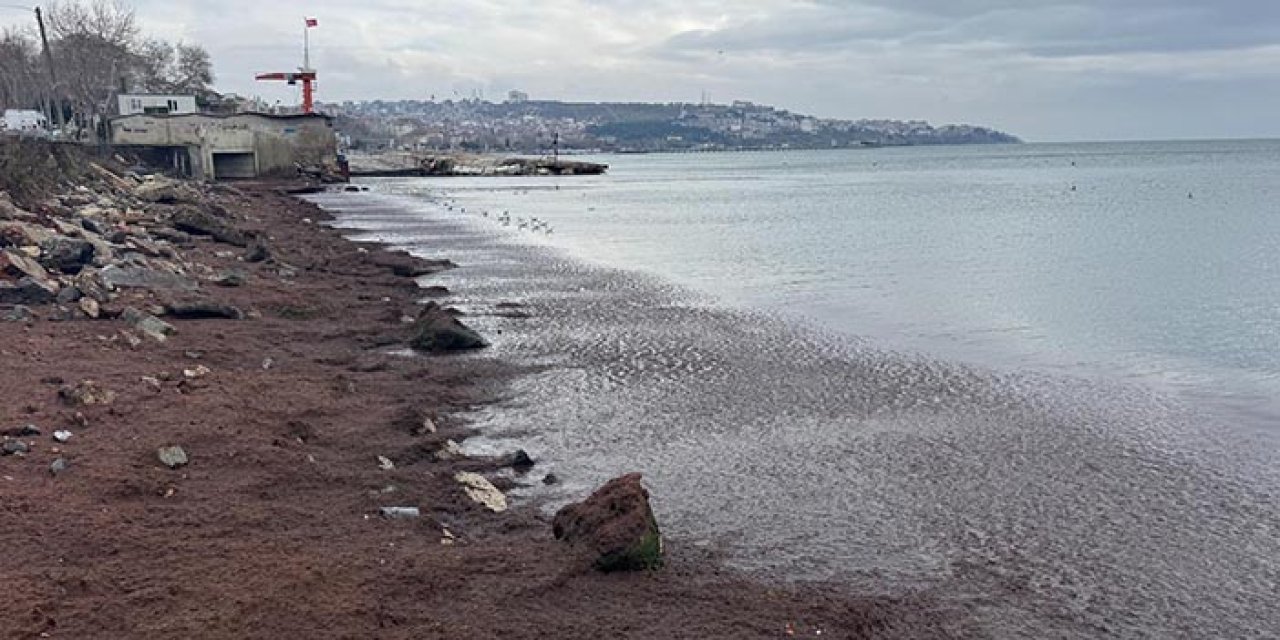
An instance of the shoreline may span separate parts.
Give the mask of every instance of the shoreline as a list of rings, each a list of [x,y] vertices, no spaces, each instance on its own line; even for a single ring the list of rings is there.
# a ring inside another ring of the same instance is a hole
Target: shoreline
[[[549,490],[558,498],[631,467],[645,470],[672,536],[725,549],[732,564],[756,576],[838,581],[874,592],[889,584],[941,594],[967,594],[981,629],[995,637],[1019,637],[1036,631],[1064,637],[1137,637],[1156,629],[1194,628],[1246,634],[1269,624],[1248,584],[1258,576],[1248,566],[1267,557],[1252,550],[1275,544],[1257,533],[1273,513],[1248,487],[1258,487],[1216,448],[1178,446],[1175,410],[1144,394],[1040,375],[1013,375],[863,346],[847,351],[848,341],[788,322],[724,308],[646,271],[636,273],[530,242],[481,221],[479,202],[474,216],[458,215],[457,203],[435,203],[419,188],[396,188],[382,197],[329,198],[361,239],[377,238],[431,256],[442,243],[465,268],[436,277],[459,294],[460,303],[513,361],[550,367],[521,377],[516,398],[476,417],[484,435],[475,450],[520,446],[544,455],[566,482]],[[523,301],[535,319],[488,318],[489,300]],[[1167,555],[1169,547],[1188,548],[1206,542],[1231,552],[1208,568],[1203,554]],[[1168,582],[1193,566],[1205,577],[1191,582]],[[1189,487],[1199,504],[1224,505],[1216,509],[1186,508]],[[1214,596],[1196,593],[1213,583]],[[1247,510],[1258,520],[1234,518]],[[1079,527],[1082,513],[1094,526]]]
[[[163,342],[141,335],[120,319],[50,321],[42,306],[28,322],[0,324],[8,364],[0,379],[11,399],[2,425],[36,424],[42,435],[10,438],[30,445],[25,455],[0,458],[6,546],[0,577],[13,588],[11,637],[283,637],[500,637],[515,629],[553,637],[776,637],[822,630],[824,637],[959,637],[964,621],[926,596],[882,597],[843,593],[836,586],[764,585],[726,571],[704,552],[676,546],[664,571],[626,575],[597,575],[551,538],[549,524],[528,503],[497,515],[468,500],[451,477],[456,470],[493,471],[500,461],[435,457],[449,438],[461,440],[470,432],[456,412],[487,402],[514,372],[509,366],[473,358],[395,355],[407,340],[404,321],[425,295],[416,282],[374,262],[382,247],[348,241],[319,207],[276,193],[277,184],[242,184],[203,190],[198,203],[218,202],[236,229],[261,234],[272,257],[262,262],[241,262],[242,248],[205,238],[172,245],[173,255],[203,277],[233,269],[245,271],[245,286],[221,287],[200,281],[200,297],[245,310],[246,319],[167,320],[177,331]],[[92,379],[114,395],[109,404],[68,405],[57,390]],[[187,466],[169,470],[156,457],[156,449],[176,445],[190,457]],[[379,507],[420,505],[424,517],[408,521],[381,518]],[[157,298],[131,289],[109,303],[152,304]],[[52,442],[48,434],[64,427],[75,434],[65,443]],[[437,433],[422,432],[423,417],[438,425]],[[49,473],[55,458],[68,464],[54,476]],[[380,468],[378,456],[389,458],[395,468]]]

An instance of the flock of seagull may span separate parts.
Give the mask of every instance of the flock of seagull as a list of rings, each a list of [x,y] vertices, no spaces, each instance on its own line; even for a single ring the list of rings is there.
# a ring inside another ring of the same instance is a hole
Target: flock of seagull
[[[553,230],[549,222],[535,217],[516,217],[514,221],[515,227],[519,230],[551,235]],[[509,211],[505,210],[492,217],[504,227],[512,226],[513,220]],[[449,211],[456,211],[463,214],[467,213],[467,208],[457,206],[451,202],[445,202],[444,207]],[[479,213],[482,217],[489,218],[492,213],[488,210],[483,210]]]

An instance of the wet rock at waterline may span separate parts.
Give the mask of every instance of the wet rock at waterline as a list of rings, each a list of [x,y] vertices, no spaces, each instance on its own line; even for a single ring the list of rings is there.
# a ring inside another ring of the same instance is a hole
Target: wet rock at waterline
[[[422,309],[414,323],[410,345],[413,349],[426,352],[444,352],[470,350],[487,347],[488,343],[479,334],[462,323],[435,303],[429,303]]]
[[[634,473],[611,480],[582,502],[564,507],[553,518],[553,532],[556,538],[594,554],[594,567],[604,572],[655,569],[662,565],[664,549],[660,531],[649,503],[649,495],[641,482],[642,474]]]

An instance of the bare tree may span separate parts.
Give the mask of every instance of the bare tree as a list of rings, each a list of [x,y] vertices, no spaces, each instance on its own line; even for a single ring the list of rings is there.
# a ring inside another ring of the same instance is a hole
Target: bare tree
[[[19,108],[30,109],[44,106],[47,101],[46,83],[41,74],[40,61],[34,39],[17,30],[7,30],[0,34],[0,110],[7,108]]]
[[[175,44],[160,40],[152,39],[144,42],[139,46],[136,64],[132,72],[132,89],[160,93],[189,94],[206,99],[212,92],[213,77],[211,60],[207,51],[201,46],[179,42]]]
[[[79,114],[81,126],[93,129],[102,135],[102,120],[110,111],[114,96],[123,89],[130,71],[136,64],[139,33],[133,10],[113,0],[96,0],[87,4],[78,1],[52,4],[48,12],[48,25],[53,41],[51,45],[63,90]]]

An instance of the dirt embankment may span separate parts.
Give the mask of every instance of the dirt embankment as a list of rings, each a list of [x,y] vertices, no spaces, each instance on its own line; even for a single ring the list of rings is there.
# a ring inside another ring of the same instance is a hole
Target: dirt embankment
[[[412,341],[420,297],[414,275],[442,267],[351,243],[320,224],[326,214],[262,184],[226,189],[141,181],[125,171],[96,168],[94,179],[13,205],[0,195],[0,226],[7,255],[0,290],[28,279],[30,300],[11,290],[0,321],[0,426],[9,455],[0,456],[0,583],[4,585],[0,638],[592,638],[951,637],[959,633],[958,618],[929,598],[865,598],[820,587],[776,588],[736,578],[676,544],[661,571],[602,575],[552,537],[550,524],[526,507],[496,513],[470,498],[454,477],[461,471],[486,474],[511,461],[466,459],[452,454],[449,442],[467,436],[454,412],[484,401],[514,371],[473,359],[390,353]],[[58,254],[63,241],[32,237],[41,230],[92,247]],[[382,507],[418,507],[418,518],[401,511],[382,512]]]

